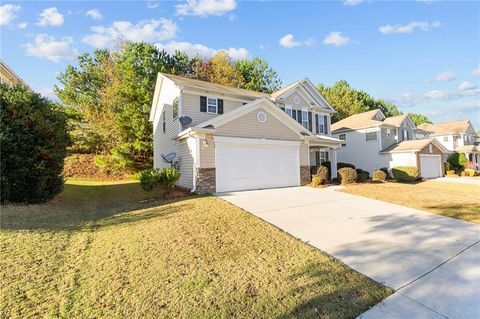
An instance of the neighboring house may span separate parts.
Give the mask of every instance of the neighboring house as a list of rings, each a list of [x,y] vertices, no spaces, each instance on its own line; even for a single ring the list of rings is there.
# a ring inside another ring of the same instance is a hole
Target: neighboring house
[[[199,192],[219,192],[302,185],[310,182],[310,169],[326,159],[336,163],[336,148],[340,147],[340,142],[330,136],[330,117],[336,112],[319,93],[308,79],[298,81],[272,94],[261,93],[182,77],[159,73],[156,84],[150,116],[154,129],[154,168],[163,168],[171,165],[179,169],[182,175],[177,185]]]
[[[478,148],[478,137],[470,121],[468,120],[457,120],[459,121],[454,121],[432,124],[425,123],[418,126],[421,129],[427,132],[426,135],[437,140],[450,152],[457,152],[464,153],[469,161],[474,163],[477,167],[480,162],[480,154]]]
[[[11,69],[8,66],[3,60],[0,60],[0,83],[6,83],[10,85],[22,84],[26,87],[28,87],[24,81]]]
[[[427,178],[443,176],[443,164],[447,151],[436,139],[427,139],[417,140],[418,136],[422,134],[422,130],[418,130],[408,115],[403,115],[387,118],[379,109],[353,115],[332,125],[332,136],[342,140],[342,147],[337,150],[337,162],[346,162],[371,173],[375,170],[385,167],[390,169],[395,166],[417,166],[422,177]]]

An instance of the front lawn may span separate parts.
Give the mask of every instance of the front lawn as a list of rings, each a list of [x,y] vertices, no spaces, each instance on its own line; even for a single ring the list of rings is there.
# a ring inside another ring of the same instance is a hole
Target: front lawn
[[[98,183],[77,181],[66,184],[64,192],[48,205],[2,206],[2,222],[0,236],[0,271],[2,286],[0,297],[0,318],[44,317],[88,318],[353,318],[389,295],[391,291],[309,246],[238,208],[212,196],[191,196],[165,202],[157,200],[159,193],[144,193],[136,183]]]
[[[456,183],[450,183],[434,181],[425,181],[417,184],[404,184],[392,182],[374,184],[376,183],[351,185],[342,190],[345,192],[415,208],[475,223],[480,223],[480,188],[476,185],[471,185]]]

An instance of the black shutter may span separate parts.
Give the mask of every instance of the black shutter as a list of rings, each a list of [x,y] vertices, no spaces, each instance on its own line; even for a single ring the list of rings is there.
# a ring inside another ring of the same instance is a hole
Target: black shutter
[[[324,116],[324,133],[327,134],[328,134],[328,130],[327,123],[328,125],[327,117],[328,116]]]
[[[297,110],[297,120],[301,125],[302,123],[302,112],[301,110]]]
[[[281,107],[281,109],[284,113],[285,112],[285,108],[283,107]]]
[[[200,96],[200,112],[207,112],[207,97],[205,96]]]
[[[217,113],[219,114],[223,114],[223,99],[217,99]]]
[[[317,134],[319,133],[318,129],[319,125],[318,126],[319,119],[319,115],[317,114],[315,114],[315,133]]]
[[[292,115],[293,119],[297,120],[295,119],[297,119],[296,113],[296,110],[292,110]]]
[[[308,122],[309,128],[308,128],[311,132],[312,130],[312,112],[309,111],[308,114],[308,120],[309,124]]]

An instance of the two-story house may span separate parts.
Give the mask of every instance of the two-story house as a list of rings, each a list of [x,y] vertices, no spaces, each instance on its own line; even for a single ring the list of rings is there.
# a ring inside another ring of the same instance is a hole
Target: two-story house
[[[218,192],[303,185],[310,182],[310,167],[319,164],[321,160],[328,158],[336,164],[336,150],[340,145],[340,141],[330,136],[331,115],[336,112],[319,93],[307,78],[293,83],[272,94],[261,93],[172,75],[159,73],[157,79],[152,105],[150,119],[153,123],[154,133],[154,168],[160,168],[172,165],[181,171],[181,177],[177,185],[199,192]]]
[[[457,120],[459,121],[454,121],[432,124],[425,123],[418,126],[421,129],[427,132],[427,136],[434,138],[439,142],[450,152],[457,152],[464,153],[469,161],[478,167],[480,160],[480,154],[478,148],[478,137],[470,121],[468,120]]]
[[[412,166],[419,167],[421,177],[430,178],[438,177],[443,175],[443,164],[447,151],[436,139],[417,139],[420,132],[408,115],[403,115],[386,118],[382,111],[378,109],[351,116],[333,124],[332,129],[332,136],[341,140],[343,145],[337,151],[337,161],[350,163],[361,169],[371,172],[380,168],[391,168],[397,166]]]

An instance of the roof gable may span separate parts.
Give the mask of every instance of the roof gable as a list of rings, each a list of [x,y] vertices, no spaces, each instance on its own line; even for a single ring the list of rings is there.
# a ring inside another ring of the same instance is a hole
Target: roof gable
[[[380,125],[383,123],[382,121],[385,117],[380,109],[371,110],[366,112],[355,114],[348,117],[335,123],[331,127],[332,131],[348,130],[352,130],[366,127]]]
[[[422,139],[420,140],[411,140],[403,141],[393,144],[381,151],[381,153],[386,153],[409,152],[416,152],[420,151],[430,144],[434,145],[443,153],[448,153],[448,150],[439,142],[435,139]]]

